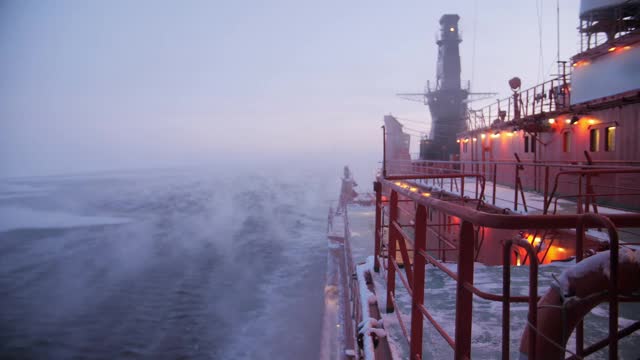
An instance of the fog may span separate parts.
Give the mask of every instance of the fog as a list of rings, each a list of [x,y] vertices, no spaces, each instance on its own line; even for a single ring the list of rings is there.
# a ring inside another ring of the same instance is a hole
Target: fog
[[[194,165],[212,167],[225,163],[240,166],[323,162],[328,165],[368,161],[372,168],[380,156],[382,116],[389,113],[420,122],[414,126],[422,131],[428,129],[428,110],[424,105],[396,98],[395,93],[421,91],[426,81],[434,79],[437,48],[434,42],[441,14],[458,13],[461,17],[463,79],[473,79],[473,90],[508,93],[507,79],[519,75],[527,88],[554,71],[556,30],[555,1],[454,1],[366,2],[235,1],[231,2],[193,1],[118,1],[96,2],[68,1],[7,1],[0,3],[0,177]],[[561,58],[566,59],[577,50],[577,0],[561,1]],[[541,29],[542,53],[536,39]]]

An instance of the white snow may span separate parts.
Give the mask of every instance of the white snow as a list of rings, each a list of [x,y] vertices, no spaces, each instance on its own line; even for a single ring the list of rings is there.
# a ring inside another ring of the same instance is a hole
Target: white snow
[[[573,279],[577,279],[585,276],[590,273],[598,272],[602,272],[605,276],[609,277],[610,271],[610,251],[605,251],[587,258],[562,272],[558,280],[560,288],[563,294],[569,294],[570,290],[570,284]],[[640,252],[625,248],[621,248],[619,254],[619,263],[622,264],[628,262],[640,263]]]
[[[368,257],[366,262],[357,266],[356,269],[359,288],[360,299],[368,299],[375,296],[368,288],[366,284],[366,273],[371,271],[373,267],[373,257]],[[373,342],[368,333],[364,337],[364,349],[365,359],[375,360],[375,356]],[[368,300],[366,303],[362,301],[360,303],[362,316],[365,317],[371,318],[369,311]],[[363,324],[363,328],[369,328],[370,322],[367,321]]]

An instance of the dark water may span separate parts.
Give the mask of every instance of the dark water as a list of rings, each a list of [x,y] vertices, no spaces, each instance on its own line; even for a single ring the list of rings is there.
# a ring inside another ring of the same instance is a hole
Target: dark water
[[[258,175],[230,177],[191,173],[161,173],[59,178],[40,178],[0,183],[0,209],[36,210],[25,222],[32,225],[0,232],[0,358],[17,359],[119,358],[188,359],[222,359],[313,358],[319,353],[326,252],[324,233],[328,195],[336,191],[333,183],[301,175],[302,181],[277,179]],[[55,226],[59,212],[74,215],[112,217],[128,220],[119,224],[76,226],[65,217]]]

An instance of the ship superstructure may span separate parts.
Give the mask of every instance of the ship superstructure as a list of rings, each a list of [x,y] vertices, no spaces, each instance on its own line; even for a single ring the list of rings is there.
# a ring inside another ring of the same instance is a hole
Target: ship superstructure
[[[508,81],[513,95],[480,109],[466,109],[467,91],[460,88],[457,15],[442,16],[437,86],[425,94],[434,121],[430,138],[421,143],[419,158],[412,158],[409,151],[410,139],[401,122],[390,115],[385,117],[382,170],[374,183],[375,207],[372,257],[359,267],[353,264],[346,270],[359,285],[350,285],[354,301],[351,305],[354,333],[344,336],[356,338],[359,348],[346,353],[348,358],[383,358],[391,356],[419,359],[431,356],[425,347],[425,325],[438,335],[452,352],[436,358],[453,356],[457,359],[486,356],[486,348],[476,346],[487,339],[476,336],[475,300],[495,302],[502,330],[495,343],[489,339],[490,353],[534,359],[582,358],[605,350],[609,359],[617,359],[621,351],[633,355],[638,346],[620,347],[618,343],[640,329],[640,318],[621,324],[619,314],[627,303],[640,302],[640,253],[635,250],[640,241],[640,149],[636,139],[640,134],[640,1],[582,1],[580,17],[581,51],[573,57],[558,77],[524,90],[517,76]],[[455,303],[453,324],[445,323],[427,296],[430,284],[443,282],[442,276],[454,284],[447,307]],[[488,289],[474,283],[480,262],[485,266],[498,266],[497,288]],[[587,331],[585,315],[601,303],[607,303],[605,326],[595,326],[599,332]],[[529,275],[527,294],[512,294],[512,271],[522,265]],[[517,339],[511,334],[516,302],[526,304],[528,311]],[[538,277],[544,266],[568,262],[552,281]],[[397,355],[384,341],[394,332],[407,341]],[[345,212],[345,245],[350,241],[349,219]],[[445,275],[434,276],[429,267]],[[448,57],[455,60],[449,63],[439,61]],[[539,293],[539,282],[546,285]]]

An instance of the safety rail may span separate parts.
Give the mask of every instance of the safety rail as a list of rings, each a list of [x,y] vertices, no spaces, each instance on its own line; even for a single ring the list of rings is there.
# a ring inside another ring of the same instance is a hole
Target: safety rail
[[[563,342],[550,339],[547,334],[539,333],[537,320],[538,306],[538,262],[532,244],[522,239],[503,239],[503,294],[486,293],[473,285],[475,253],[476,228],[511,229],[577,229],[576,242],[576,263],[582,262],[586,227],[602,227],[608,230],[611,246],[609,288],[606,298],[609,303],[609,336],[585,349],[584,344],[582,325],[578,326],[576,332],[576,352],[571,354],[579,359],[609,345],[609,359],[617,359],[617,341],[640,328],[637,323],[618,330],[617,306],[620,300],[618,285],[618,228],[636,227],[640,221],[640,214],[613,214],[606,216],[595,214],[547,215],[508,215],[484,212],[457,202],[438,199],[397,183],[390,179],[380,178],[373,184],[376,195],[374,271],[379,272],[381,268],[386,269],[387,312],[398,312],[399,308],[395,299],[397,274],[412,300],[410,331],[398,314],[398,320],[408,342],[411,359],[422,359],[424,317],[428,320],[454,351],[456,359],[471,358],[472,314],[472,300],[474,295],[487,300],[502,302],[502,359],[508,359],[510,350],[509,338],[510,314],[510,303],[528,302],[529,314],[527,319],[528,339],[526,348],[521,348],[530,359],[535,359],[539,350],[536,344],[557,344]],[[424,300],[427,263],[441,270],[456,282],[456,301],[455,333],[452,337],[431,315]],[[447,268],[427,250],[429,221],[428,215],[433,210],[459,219],[457,273]],[[511,281],[512,245],[524,249],[530,258],[529,296],[512,296],[510,291]],[[403,200],[409,200],[416,206],[412,222],[414,231],[413,238],[405,230],[399,219],[399,208]],[[384,226],[388,227],[386,246],[386,262],[383,258]],[[386,226],[383,216],[384,208],[388,208],[389,216]],[[403,261],[402,268],[396,259],[398,250]],[[408,245],[413,247],[413,257],[409,258]],[[387,200],[382,196],[385,189],[389,192]],[[406,178],[417,179],[413,173]],[[624,301],[639,301],[626,297]]]
[[[620,163],[594,163],[558,162],[554,163],[523,161],[456,161],[404,160],[402,161],[387,161],[386,167],[394,171],[387,171],[386,179],[415,179],[426,185],[457,194],[462,198],[472,198],[498,207],[518,211],[521,207],[525,212],[536,213],[557,213],[559,201],[564,205],[563,213],[570,212],[573,207],[576,214],[591,212],[599,213],[598,207],[611,207],[617,210],[636,207],[640,204],[640,181],[627,181],[638,186],[617,184],[611,180],[617,177],[634,177],[640,180],[640,166],[626,166]]]
[[[496,122],[501,123],[541,114],[558,112],[570,106],[570,90],[568,81],[566,76],[561,76],[521,91],[515,91],[513,95],[476,110],[468,109],[466,116],[467,126],[469,130],[473,130],[490,127]]]

